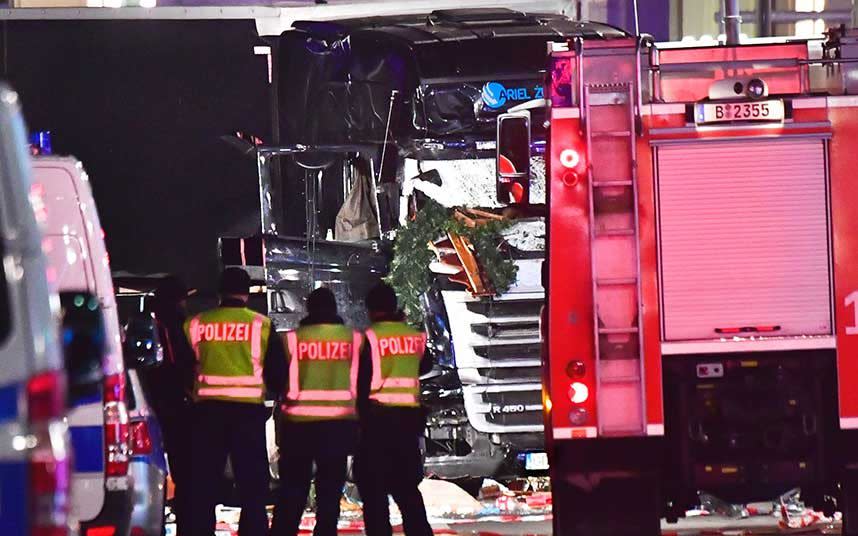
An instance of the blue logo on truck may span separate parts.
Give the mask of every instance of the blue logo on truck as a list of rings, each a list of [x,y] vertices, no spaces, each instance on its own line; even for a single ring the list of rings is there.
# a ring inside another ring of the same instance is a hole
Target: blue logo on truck
[[[482,89],[481,94],[481,99],[484,105],[490,109],[497,110],[503,107],[509,102],[525,102],[530,100],[543,98],[543,89],[541,85],[531,86],[518,85],[515,87],[507,87],[503,84],[498,82],[492,81],[485,84]]]
[[[501,108],[507,101],[506,90],[503,84],[496,82],[488,82],[483,87],[481,95],[483,103],[490,108],[497,109]]]

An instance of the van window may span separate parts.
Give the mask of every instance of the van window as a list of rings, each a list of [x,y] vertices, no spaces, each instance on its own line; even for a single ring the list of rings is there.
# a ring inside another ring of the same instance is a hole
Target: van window
[[[49,265],[56,273],[58,288],[62,290],[76,290],[85,289],[96,294],[94,270],[88,251],[86,223],[81,213],[80,201],[75,187],[74,178],[69,170],[61,166],[40,165],[36,167],[35,180],[43,190],[44,201],[48,208],[44,232],[44,239]]]

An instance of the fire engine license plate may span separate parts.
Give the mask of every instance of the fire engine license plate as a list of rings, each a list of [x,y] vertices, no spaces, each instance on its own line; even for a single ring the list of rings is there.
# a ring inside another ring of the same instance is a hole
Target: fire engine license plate
[[[697,124],[743,121],[782,121],[785,117],[785,108],[782,100],[768,100],[766,101],[731,103],[698,103],[696,109],[696,120]]]
[[[539,452],[526,453],[525,464],[525,470],[547,470],[549,467],[547,453]]]

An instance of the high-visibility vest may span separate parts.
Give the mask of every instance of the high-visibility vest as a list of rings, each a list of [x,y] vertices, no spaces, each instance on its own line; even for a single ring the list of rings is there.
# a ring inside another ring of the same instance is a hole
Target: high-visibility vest
[[[348,419],[356,419],[356,408],[359,356],[362,343],[362,334],[342,324],[316,324],[301,327],[295,331],[289,331],[284,336],[288,357],[289,380],[282,408],[286,419],[297,422]]]
[[[198,364],[193,397],[197,400],[221,400],[234,402],[263,403],[264,397],[263,364],[271,328],[270,319],[249,309],[241,307],[220,307],[199,314],[186,321],[184,328],[196,356]]]
[[[426,345],[426,335],[403,322],[379,322],[372,325],[366,333],[367,339],[371,349],[373,374],[369,398],[377,403],[388,406],[415,407],[420,405],[420,387],[419,374],[420,364]]]

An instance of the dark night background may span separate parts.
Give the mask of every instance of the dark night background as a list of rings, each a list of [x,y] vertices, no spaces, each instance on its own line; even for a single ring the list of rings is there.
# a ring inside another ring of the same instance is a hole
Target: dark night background
[[[252,21],[4,21],[2,27],[3,75],[19,93],[29,130],[51,130],[54,154],[77,156],[89,173],[111,257],[112,269],[138,273],[175,272],[186,278],[193,287],[212,288],[218,271],[217,242],[218,235],[251,235],[258,225],[258,199],[255,160],[241,158],[238,152],[217,139],[238,129],[270,140],[267,57],[254,55],[252,46],[261,44]]]

